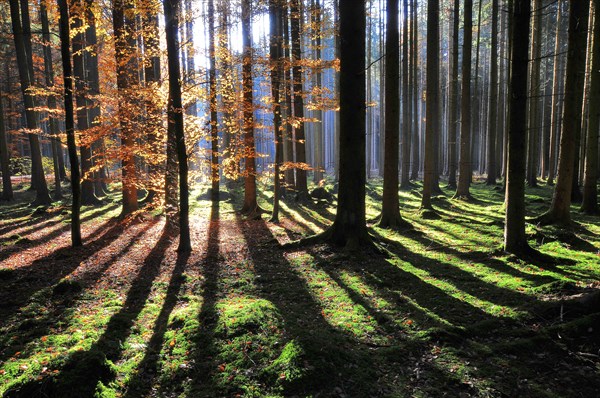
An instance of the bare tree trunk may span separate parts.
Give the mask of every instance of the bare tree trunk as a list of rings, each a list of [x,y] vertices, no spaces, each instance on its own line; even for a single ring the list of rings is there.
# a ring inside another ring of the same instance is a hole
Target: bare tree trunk
[[[181,94],[179,51],[180,44],[178,38],[178,31],[179,27],[178,12],[181,6],[180,0],[168,0],[163,2],[164,8],[169,84],[169,123],[173,125],[176,140],[177,158],[179,166],[179,239],[178,252],[187,252],[191,251],[191,244],[189,226],[189,208],[188,167],[187,152],[185,143],[183,110]]]
[[[314,182],[319,183],[323,178],[324,163],[323,140],[323,126],[324,122],[323,117],[323,112],[320,105],[318,105],[315,114],[316,123],[314,125],[314,137],[315,159]],[[314,5],[313,14],[316,31],[315,32],[315,46],[316,60],[318,63],[321,59],[321,16],[322,10],[320,4],[320,0],[315,0]],[[321,67],[319,66],[316,72],[316,85],[318,90],[322,90],[322,76]],[[317,97],[319,104],[321,101],[322,94]]]
[[[79,162],[77,156],[77,149],[75,139],[75,128],[73,102],[73,75],[71,63],[70,43],[69,12],[67,0],[58,0],[58,4],[60,13],[60,19],[59,24],[60,28],[61,52],[63,71],[64,91],[65,123],[68,149],[71,168],[72,203],[71,212],[71,238],[73,247],[82,246],[82,240],[80,228],[80,214],[81,198],[80,185]]]
[[[409,85],[409,35],[408,0],[403,0],[403,18],[402,61],[402,124],[402,163],[401,172],[402,170],[400,185],[401,189],[408,189],[410,185],[411,146],[411,136],[409,106],[410,98],[409,93],[412,88]],[[388,24],[388,29],[392,28]]]
[[[273,121],[275,145],[274,184],[274,192],[273,209],[271,219],[272,222],[279,222],[279,205],[281,186],[281,167],[283,160],[283,138],[281,122],[281,112],[280,99],[282,68],[282,11],[281,6],[277,0],[269,0],[270,28],[270,33],[271,91],[273,99]]]
[[[452,34],[450,62],[449,66],[450,70],[449,101],[448,134],[448,187],[456,189],[457,153],[457,131],[459,123],[458,116],[459,84],[458,74],[459,64],[459,13],[460,9],[459,4],[459,0],[454,0],[452,12]]]
[[[411,176],[411,180],[417,180],[420,166],[420,138],[419,134],[420,118],[420,114],[418,106],[419,101],[418,88],[419,84],[418,71],[418,37],[417,0],[412,0],[412,5],[411,10],[412,14],[411,21],[411,57],[412,81],[411,85],[412,89],[413,113],[412,118],[412,153]]]
[[[428,0],[427,17],[427,99],[426,120],[425,153],[425,161],[423,191],[421,206],[422,210],[433,210],[431,200],[437,171],[435,166],[437,153],[435,151],[435,135],[439,134],[440,125],[439,98],[439,54],[440,50],[439,43],[439,0]]]
[[[569,23],[568,50],[565,89],[565,104],[563,109],[562,132],[560,140],[558,175],[551,206],[548,212],[538,217],[537,221],[543,224],[548,224],[552,223],[566,225],[570,225],[571,221],[570,211],[571,199],[575,169],[576,136],[580,134],[581,129],[583,88],[584,82],[589,5],[587,1],[569,1]]]
[[[215,31],[215,17],[214,0],[208,0],[209,46],[209,58],[210,62],[209,77],[209,96],[210,118],[211,165],[211,196],[213,201],[219,201],[219,173],[218,140],[218,121],[217,104],[216,59],[215,46],[216,48],[214,29]]]
[[[529,186],[533,187],[537,186],[538,169],[539,161],[539,145],[540,129],[539,106],[541,55],[541,50],[542,28],[541,24],[542,20],[541,0],[534,0],[534,13],[532,31],[532,38],[530,54],[532,60],[530,72],[531,77],[529,90],[530,92],[528,104],[529,109],[528,118],[528,137],[527,174],[526,179]]]
[[[2,187],[3,185],[1,201],[12,201],[14,197],[12,188],[11,177],[9,166],[10,155],[8,151],[4,115],[4,111],[2,94],[0,90],[0,169],[2,172]],[[60,184],[60,180],[59,178],[58,184]]]
[[[594,12],[593,42],[592,55],[591,82],[590,93],[588,134],[585,161],[584,183],[583,200],[581,209],[584,213],[595,215],[599,214],[597,187],[598,171],[598,133],[600,126],[600,0],[593,0]]]
[[[286,113],[284,118],[286,121],[285,126],[284,149],[284,162],[288,162],[288,165],[294,162],[294,133],[292,125],[289,120],[292,116],[293,109],[292,104],[292,81],[291,68],[289,64],[290,57],[289,17],[289,5],[287,1],[282,7],[283,29],[284,57],[287,61],[288,65],[284,68],[285,106],[282,113]],[[291,167],[286,167],[285,172],[284,171],[286,187],[292,188],[295,187],[295,180],[294,169]],[[338,36],[335,34],[336,41]],[[333,92],[337,93],[336,88]],[[336,168],[337,171],[337,163]]]
[[[464,31],[462,75],[461,117],[460,153],[459,174],[457,189],[455,196],[457,198],[470,198],[470,188],[472,172],[471,153],[470,147],[471,139],[471,65],[472,39],[472,8],[473,4],[472,0],[465,0],[464,8],[465,12],[464,19]]]
[[[506,191],[506,206],[504,248],[508,253],[523,254],[530,250],[525,233],[525,184],[527,111],[528,63],[529,31],[531,8],[530,0],[516,0],[511,16],[513,27],[511,38],[512,45],[510,86],[512,89],[508,136],[508,161]]]
[[[498,101],[498,33],[498,0],[492,0],[492,26],[491,49],[490,85],[489,104],[489,110],[487,148],[487,178],[486,183],[490,185],[495,185],[496,181],[496,147],[495,149],[496,139],[497,108],[496,104]]]
[[[19,71],[21,89],[24,101],[26,121],[28,130],[27,134],[31,151],[32,171],[31,169],[32,186],[36,191],[36,198],[33,203],[35,205],[46,205],[52,203],[48,190],[42,165],[42,158],[39,140],[37,133],[39,129],[38,113],[35,109],[35,95],[30,91],[33,83],[33,71],[30,45],[30,40],[25,39],[24,30],[30,31],[29,18],[24,18],[22,25],[20,9],[19,8],[18,0],[10,0],[9,4],[10,8],[12,27],[15,44],[17,62]],[[28,4],[25,2],[25,10]],[[27,49],[29,46],[29,54]]]
[[[553,82],[552,95],[552,105],[551,128],[550,139],[549,160],[547,185],[554,185],[554,181],[556,164],[556,144],[560,129],[561,124],[559,122],[560,115],[559,112],[559,92],[561,85],[560,83],[563,79],[564,74],[562,73],[563,63],[562,61],[563,57],[559,55],[561,44],[562,6],[562,2],[559,0],[557,8],[558,9],[557,14],[554,51],[555,57],[552,82]]]
[[[301,4],[299,0],[291,0],[290,4],[291,22],[292,58],[294,108],[296,163],[302,163],[301,167],[296,169],[296,187],[302,199],[307,198],[308,192],[306,171],[303,167],[306,163],[305,131],[304,114],[304,103],[302,95],[303,90],[302,83],[301,52],[300,23],[302,16],[300,8]]]

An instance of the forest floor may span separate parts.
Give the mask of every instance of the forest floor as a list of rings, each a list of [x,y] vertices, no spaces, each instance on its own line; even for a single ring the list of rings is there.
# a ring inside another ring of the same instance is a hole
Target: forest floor
[[[194,193],[191,223],[194,251],[189,255],[177,254],[177,238],[163,232],[164,217],[147,213],[130,220],[116,219],[120,209],[117,195],[100,207],[82,209],[84,247],[70,248],[69,210],[62,201],[42,210],[26,207],[32,193],[20,190],[14,203],[0,204],[0,396],[15,397],[376,397],[600,397],[600,219],[584,216],[572,208],[577,224],[572,231],[527,224],[531,245],[549,257],[519,259],[499,251],[503,235],[502,191],[475,182],[472,202],[453,200],[448,189],[434,199],[437,219],[423,219],[418,212],[418,190],[401,193],[402,214],[416,230],[394,232],[371,227],[389,254],[351,253],[324,245],[291,250],[280,244],[323,230],[332,220],[336,209],[325,202],[302,206],[292,202],[284,204],[279,225],[263,220],[245,220],[236,213],[240,196],[227,194],[218,205]],[[538,214],[549,205],[551,189],[544,186],[527,190],[528,215]],[[375,218],[380,207],[381,183],[376,181],[368,185],[368,218]],[[268,208],[270,196],[261,196],[261,203]]]

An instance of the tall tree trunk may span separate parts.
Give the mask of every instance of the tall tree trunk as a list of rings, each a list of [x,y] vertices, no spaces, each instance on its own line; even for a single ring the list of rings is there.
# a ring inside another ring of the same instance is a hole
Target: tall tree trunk
[[[210,118],[210,131],[211,153],[211,195],[213,201],[219,201],[219,172],[218,139],[218,124],[217,101],[216,66],[216,56],[215,49],[216,45],[215,41],[214,0],[208,0],[209,43],[209,57],[210,61],[209,78],[209,96]]]
[[[163,0],[165,23],[168,69],[169,93],[169,123],[173,125],[173,129],[175,133],[177,156],[179,167],[179,239],[178,252],[189,252],[191,249],[191,244],[189,226],[189,198],[188,175],[188,163],[184,132],[184,127],[183,108],[181,94],[179,51],[180,45],[178,38],[179,20],[178,16],[181,5],[180,0]]]
[[[418,89],[419,84],[418,71],[418,37],[417,0],[412,0],[412,4],[411,11],[412,15],[411,20],[411,58],[412,80],[411,84],[412,90],[413,111],[412,120],[412,155],[411,180],[417,180],[420,166],[420,138],[419,134],[420,116],[418,105],[419,100]]]
[[[508,136],[508,161],[506,191],[506,206],[504,248],[507,252],[522,254],[528,251],[529,247],[525,233],[525,184],[527,112],[528,62],[529,31],[531,8],[530,0],[516,0],[511,16],[513,26],[511,38],[512,45],[510,86],[512,89]]]
[[[240,213],[248,215],[251,219],[260,217],[261,210],[258,205],[257,200],[256,175],[256,154],[254,134],[254,117],[252,63],[252,41],[251,18],[251,0],[242,0],[242,28],[243,50],[242,78],[243,80],[243,120],[245,164],[244,202]]]
[[[421,208],[425,210],[432,210],[431,198],[433,191],[437,171],[435,166],[437,153],[435,151],[435,135],[439,133],[440,123],[439,100],[439,4],[439,0],[428,0],[427,15],[427,97],[426,120],[424,173],[423,191]]]
[[[584,82],[589,5],[587,1],[569,1],[569,23],[568,46],[565,92],[562,124],[562,132],[560,140],[558,174],[557,181],[549,211],[538,217],[538,221],[543,224],[555,223],[569,226],[571,222],[570,209],[575,165],[576,137],[581,133],[582,107],[582,102]]]
[[[281,87],[282,65],[282,11],[280,3],[276,0],[269,0],[270,28],[270,53],[271,71],[270,75],[271,81],[271,92],[273,100],[273,122],[275,145],[274,180],[274,190],[273,209],[271,219],[272,222],[279,222],[279,205],[281,181],[281,167],[283,159],[283,139],[281,121],[280,93]]]
[[[64,93],[65,123],[69,156],[71,168],[72,205],[71,212],[71,232],[72,246],[82,246],[82,240],[80,228],[80,213],[81,199],[79,165],[75,136],[73,100],[73,75],[71,61],[71,55],[69,17],[69,12],[67,0],[58,0],[58,4],[60,13],[60,19],[59,24],[60,28],[61,50],[64,84]]]
[[[334,121],[335,125],[334,136],[334,167],[335,181],[339,181],[339,148],[340,126],[340,114],[339,109],[335,111]],[[335,30],[334,47],[335,57],[338,61],[340,58],[340,49],[341,43],[339,29],[339,4],[340,0],[333,0]],[[334,71],[334,93],[337,99],[339,94],[340,76],[339,70]],[[339,99],[338,101],[337,100],[339,106]]]
[[[123,207],[121,215],[125,217],[138,209],[136,181],[136,169],[134,156],[135,132],[134,121],[129,109],[133,101],[132,92],[139,82],[139,76],[135,60],[136,44],[133,32],[133,0],[113,0],[113,28],[115,36],[115,51],[117,74],[117,82],[119,101],[118,111],[121,133],[122,173],[122,203]]]
[[[195,86],[195,72],[196,74],[195,59],[194,40],[193,27],[194,19],[192,7],[192,0],[184,0],[185,16],[185,59],[186,63],[185,68],[187,72],[185,82],[191,86]],[[197,116],[197,102],[193,100],[186,112],[190,115]]]
[[[286,120],[285,126],[284,147],[284,162],[288,162],[288,166],[284,171],[286,187],[292,188],[295,187],[295,181],[294,168],[289,166],[289,164],[294,163],[294,133],[292,125],[289,120],[292,116],[293,109],[292,104],[292,77],[290,64],[290,56],[289,17],[289,2],[286,1],[282,8],[283,29],[284,55],[287,64],[284,71],[285,103],[284,111],[285,115],[284,119]],[[336,35],[336,41],[338,36]]]
[[[302,199],[306,198],[308,194],[306,169],[303,167],[306,163],[304,108],[302,80],[301,53],[300,23],[302,17],[299,0],[291,0],[290,4],[291,22],[292,60],[294,106],[296,163],[305,164],[296,169],[296,187]]]
[[[30,146],[32,166],[31,174],[32,182],[32,186],[36,191],[36,197],[34,201],[34,205],[46,205],[52,203],[48,190],[42,165],[42,157],[38,135],[39,127],[38,113],[35,109],[35,94],[30,91],[33,83],[33,71],[31,53],[27,53],[27,41],[24,36],[24,30],[30,31],[30,25],[22,25],[19,7],[18,0],[10,0],[9,4],[10,8],[12,27],[15,44],[17,62],[18,66],[21,89],[24,101],[26,121],[28,130],[27,134]],[[28,17],[24,22],[29,22]],[[25,1],[25,9],[27,5]]]
[[[3,98],[0,90],[0,169],[2,172],[2,193],[1,200],[6,201],[10,201],[14,199],[11,180],[11,176],[9,166],[10,155],[8,149],[5,125],[4,115]]]
[[[496,134],[497,112],[496,102],[498,102],[498,25],[498,0],[492,0],[492,26],[491,49],[490,85],[489,106],[488,132],[487,145],[487,178],[486,183],[493,186],[496,182],[496,150],[495,146],[496,142]]]
[[[54,199],[62,199],[60,171],[58,157],[60,156],[58,148],[59,142],[59,131],[58,120],[52,111],[57,110],[56,96],[52,95],[48,95],[47,102],[49,113],[48,115],[50,131],[50,137],[52,149],[55,182]],[[44,57],[44,67],[46,87],[50,90],[54,87],[54,74],[50,35],[50,31],[46,3],[40,2],[40,17],[42,28],[42,35],[44,43],[43,51]]]
[[[89,134],[89,129],[90,125],[89,120],[87,94],[87,78],[85,74],[86,67],[84,64],[84,54],[86,51],[84,20],[84,9],[81,1],[71,3],[77,6],[71,9],[71,15],[72,31],[76,33],[72,41],[73,72],[75,85],[75,94],[77,125],[80,134]],[[81,185],[81,205],[96,205],[100,203],[94,192],[94,183],[91,172],[92,166],[92,153],[90,144],[86,142],[80,142],[80,159],[82,180]]]
[[[314,182],[318,184],[323,178],[323,172],[325,168],[324,159],[324,148],[323,143],[324,139],[323,135],[324,127],[323,129],[324,123],[322,107],[322,94],[317,95],[317,109],[315,110],[314,137],[315,158],[314,167]],[[321,59],[321,55],[322,17],[321,18],[322,9],[320,5],[320,0],[314,0],[313,15],[315,30],[315,58],[318,63]],[[320,94],[322,89],[322,74],[321,67],[319,64],[316,74],[316,86]]]
[[[379,221],[379,226],[383,228],[397,228],[406,224],[400,215],[398,190],[399,184],[398,171],[400,115],[399,58],[399,22],[398,18],[399,6],[399,0],[386,0],[387,24],[385,46],[385,66],[386,70],[385,77],[386,81],[385,104],[385,148],[382,212]],[[408,178],[408,163],[406,167],[406,178]],[[405,167],[403,162],[402,176],[404,176]],[[410,157],[410,151],[407,156]]]
[[[597,188],[598,170],[598,134],[600,126],[600,0],[593,0],[594,12],[593,43],[592,54],[591,83],[590,92],[588,133],[585,161],[584,183],[583,198],[581,209],[584,213],[596,215],[599,213]]]
[[[412,89],[409,85],[409,64],[408,60],[409,56],[409,35],[408,0],[403,0],[403,28],[402,51],[402,140],[402,170],[400,186],[403,189],[408,189],[410,185],[411,145],[411,136],[409,106],[410,97],[408,92]],[[394,80],[398,80],[397,76]],[[387,29],[390,29],[389,24]],[[394,62],[398,62],[396,59]]]
[[[541,0],[534,0],[534,11],[530,57],[532,59],[530,76],[531,74],[530,85],[528,124],[528,138],[527,173],[526,177],[528,185],[532,187],[537,186],[537,182],[539,161],[539,144],[540,130],[539,105],[541,57],[541,50],[542,28],[541,24],[542,20]]]
[[[460,198],[470,198],[470,193],[469,189],[471,181],[472,171],[470,143],[471,143],[471,63],[472,41],[472,8],[473,4],[472,0],[465,0],[464,9],[464,27],[462,77],[461,112],[460,156],[458,185],[455,197]]]
[[[452,32],[450,68],[449,102],[448,133],[448,187],[456,190],[457,154],[457,131],[459,123],[458,116],[459,84],[458,72],[459,66],[459,27],[460,11],[459,0],[454,0],[452,12]]]
[[[470,178],[472,183],[472,172],[479,169],[481,159],[479,155],[480,153],[479,149],[482,143],[480,120],[480,111],[481,109],[480,102],[483,98],[479,85],[479,73],[480,57],[482,8],[483,0],[478,0],[478,11],[476,44],[475,53],[475,67],[472,73],[474,80],[474,86],[471,92],[473,97],[470,102],[471,114],[470,158],[471,164],[471,171]]]

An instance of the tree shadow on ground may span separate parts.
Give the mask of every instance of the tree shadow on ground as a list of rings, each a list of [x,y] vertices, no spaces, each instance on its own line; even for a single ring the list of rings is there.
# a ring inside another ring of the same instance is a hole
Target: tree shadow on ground
[[[127,294],[127,298],[119,311],[111,317],[102,335],[88,350],[74,352],[69,355],[58,374],[46,377],[41,380],[33,380],[6,392],[5,397],[33,397],[37,396],[56,397],[90,397],[94,395],[99,382],[107,385],[115,376],[111,363],[117,362],[120,358],[123,350],[122,343],[129,337],[134,322],[143,309],[150,294],[154,280],[158,276],[165,253],[171,243],[171,237],[166,228],[139,269]]]
[[[74,306],[78,300],[89,286],[99,279],[108,268],[116,261],[126,255],[139,238],[155,225],[156,221],[143,226],[137,233],[132,235],[128,243],[115,252],[98,266],[91,269],[87,269],[82,273],[71,279],[55,284],[44,305],[47,309],[46,314],[33,313],[27,314],[20,310],[6,315],[4,323],[11,326],[1,328],[6,333],[17,330],[19,331],[17,340],[11,341],[10,346],[0,352],[0,362],[19,351],[23,351],[27,344],[48,333],[58,324],[67,320],[74,310]],[[72,261],[79,263],[80,258]],[[55,264],[58,269],[62,264]],[[104,244],[110,244],[105,239]]]

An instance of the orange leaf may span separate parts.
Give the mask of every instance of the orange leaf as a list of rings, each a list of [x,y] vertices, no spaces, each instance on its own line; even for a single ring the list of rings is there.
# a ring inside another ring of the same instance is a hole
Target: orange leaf
[[[42,338],[41,336],[41,341],[43,342],[47,341],[48,337],[47,336],[43,336]]]
[[[224,372],[226,368],[226,365],[224,364],[220,364],[218,367],[219,372]]]
[[[175,344],[175,340],[172,340],[169,344],[170,347],[173,347]]]

